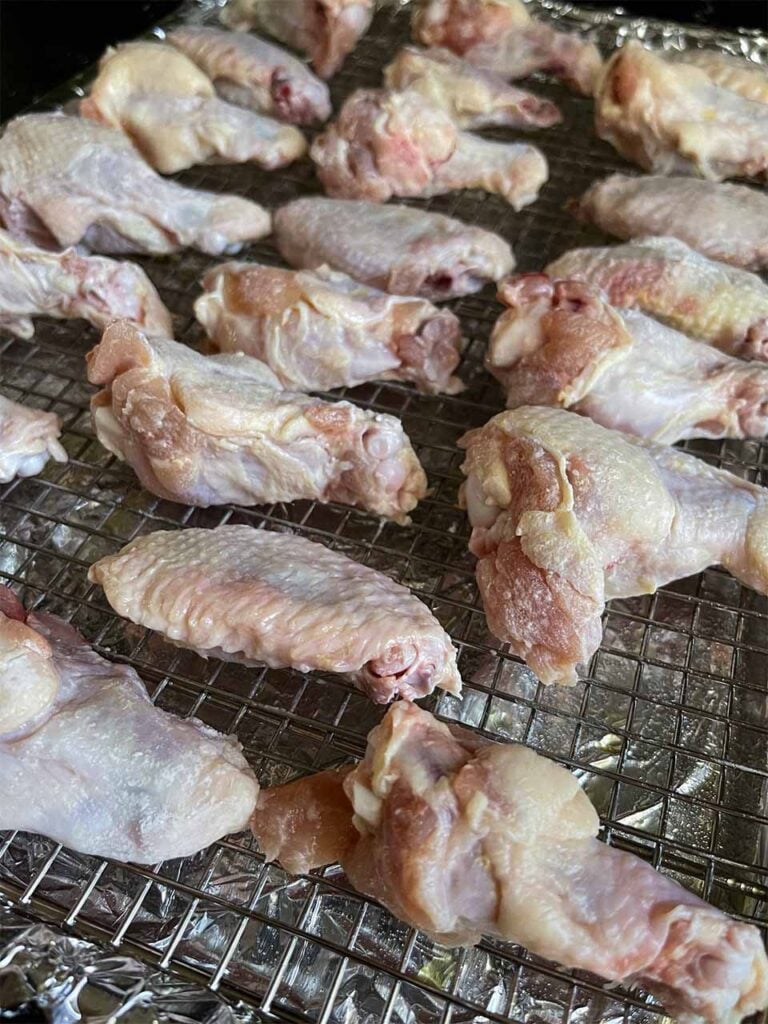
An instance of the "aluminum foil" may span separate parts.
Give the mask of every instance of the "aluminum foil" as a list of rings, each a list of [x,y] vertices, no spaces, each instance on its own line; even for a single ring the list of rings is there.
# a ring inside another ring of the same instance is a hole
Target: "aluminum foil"
[[[490,290],[452,303],[470,342],[461,369],[468,391],[454,398],[417,396],[404,384],[366,385],[346,393],[355,403],[400,415],[435,489],[404,529],[355,511],[305,502],[254,509],[192,510],[160,501],[138,488],[134,475],[100,448],[90,428],[82,359],[97,337],[81,324],[38,320],[35,338],[25,343],[0,336],[0,385],[5,395],[59,413],[71,462],[0,489],[0,569],[25,600],[68,618],[105,654],[134,663],[160,707],[236,734],[264,785],[358,757],[381,711],[336,679],[207,662],[115,617],[85,576],[91,562],[150,529],[244,521],[303,533],[402,580],[429,604],[457,642],[465,697],[434,697],[432,709],[500,740],[524,742],[572,767],[601,814],[605,840],[633,850],[722,908],[764,925],[768,920],[767,771],[768,602],[716,569],[665,588],[654,596],[613,602],[606,613],[604,641],[585,678],[572,688],[545,688],[488,633],[475,586],[465,516],[456,506],[460,460],[456,438],[504,407],[500,389],[481,367],[485,340],[499,309]],[[543,962],[508,943],[487,940],[469,951],[440,948],[349,889],[338,867],[295,879],[264,863],[251,836],[228,837],[192,858],[141,868],[78,855],[40,836],[0,833],[0,893],[9,903],[0,913],[0,1016],[19,1004],[32,1020],[31,1003],[57,1024],[79,1021],[319,1020],[325,1024],[440,1024],[516,1020],[550,1024],[658,1021],[659,1008],[640,995],[606,988],[599,980]],[[536,270],[570,246],[601,241],[603,236],[571,219],[562,207],[598,177],[628,166],[592,133],[590,103],[541,77],[533,87],[562,105],[563,127],[530,133],[550,161],[551,178],[537,203],[516,215],[498,198],[470,191],[416,203],[498,231],[513,242],[520,270]],[[712,45],[765,61],[768,41],[758,33],[736,35],[623,17],[607,6],[591,12],[546,0],[532,4],[537,14],[593,36],[605,52],[633,37],[664,48]],[[178,177],[189,185],[244,193],[272,207],[317,187],[306,160],[276,175],[238,166],[196,168]],[[331,86],[335,107],[354,86],[378,84],[382,66],[409,34],[405,5],[387,4]],[[190,311],[209,258],[188,251],[170,259],[141,261],[173,312],[177,337],[194,346],[201,338]],[[751,479],[768,483],[768,447],[754,442],[691,442],[690,451]],[[87,84],[87,74],[41,102],[41,108],[70,103]],[[185,7],[178,20],[215,21],[218,4],[199,3]],[[268,240],[248,248],[245,258],[279,262]]]

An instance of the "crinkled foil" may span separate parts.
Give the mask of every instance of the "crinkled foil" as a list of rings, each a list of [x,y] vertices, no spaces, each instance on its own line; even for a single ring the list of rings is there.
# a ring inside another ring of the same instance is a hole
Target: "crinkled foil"
[[[264,785],[358,757],[381,711],[336,679],[205,662],[112,615],[86,577],[88,564],[146,530],[241,521],[304,533],[401,580],[422,596],[454,637],[466,690],[462,700],[436,695],[432,708],[502,741],[522,741],[572,767],[600,812],[605,839],[636,852],[725,910],[764,925],[768,919],[767,771],[768,602],[716,569],[662,589],[657,595],[612,603],[606,613],[604,641],[585,678],[572,688],[545,688],[488,634],[474,582],[465,515],[455,506],[461,458],[455,440],[503,407],[502,394],[481,365],[486,338],[499,309],[490,290],[453,303],[470,343],[460,371],[468,386],[460,397],[417,396],[404,384],[365,385],[347,393],[358,404],[400,415],[435,488],[405,528],[348,509],[302,502],[266,508],[191,510],[155,499],[93,439],[82,359],[97,337],[80,323],[39,320],[31,342],[0,337],[1,387],[8,396],[59,413],[71,462],[0,489],[0,569],[26,601],[66,617],[106,654],[133,662],[160,707],[236,734]],[[658,1019],[659,1007],[639,995],[606,987],[597,979],[544,963],[508,943],[485,941],[471,950],[446,950],[400,923],[375,904],[351,892],[337,867],[300,879],[265,864],[249,835],[230,837],[187,859],[143,868],[77,855],[38,835],[0,834],[0,892],[10,903],[0,914],[0,1019],[32,1020],[40,1013],[53,1022],[319,1020],[326,1024],[463,1024],[511,1020],[551,1024],[642,1024]],[[529,134],[547,155],[552,176],[538,201],[517,215],[498,198],[469,191],[418,203],[500,232],[513,242],[520,270],[536,270],[567,248],[603,240],[564,212],[564,204],[600,176],[629,166],[593,135],[589,102],[542,78],[533,87],[562,105],[564,126]],[[760,33],[733,34],[623,17],[606,7],[590,12],[544,0],[534,8],[566,29],[590,32],[605,52],[633,37],[664,48],[710,45],[765,61],[768,42]],[[198,167],[178,177],[189,185],[237,192],[272,206],[316,188],[307,160],[273,175],[246,167]],[[331,85],[335,107],[354,86],[379,84],[382,66],[408,36],[408,9],[389,3]],[[194,345],[200,338],[190,308],[210,259],[189,251],[166,260],[141,260],[175,315],[176,337]],[[767,483],[768,446],[754,442],[692,442],[688,449],[747,478]],[[41,102],[44,107],[71,102],[88,80],[86,75]],[[217,4],[187,6],[180,20],[215,20]],[[245,258],[277,262],[268,241],[248,248]]]

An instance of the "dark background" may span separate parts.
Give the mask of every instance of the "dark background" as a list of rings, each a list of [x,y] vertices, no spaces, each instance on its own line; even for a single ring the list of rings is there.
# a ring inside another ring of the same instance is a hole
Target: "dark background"
[[[180,0],[0,0],[0,117],[6,118],[18,112],[49,89],[83,69],[98,58],[108,44],[137,35],[177,8]],[[726,0],[703,2],[670,2],[651,0],[647,2],[628,2],[620,4],[627,13],[728,28],[746,27],[768,29],[768,4],[763,0]],[[591,3],[590,7],[611,6]]]

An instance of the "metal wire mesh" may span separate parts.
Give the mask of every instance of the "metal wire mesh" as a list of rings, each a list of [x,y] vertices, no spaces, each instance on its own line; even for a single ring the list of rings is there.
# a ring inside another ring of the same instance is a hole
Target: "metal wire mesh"
[[[663,588],[654,596],[612,602],[606,613],[604,639],[585,679],[572,688],[545,688],[488,633],[475,586],[465,516],[456,506],[460,458],[455,439],[503,407],[501,391],[481,366],[484,342],[499,309],[490,290],[453,303],[470,342],[460,370],[469,388],[458,397],[423,397],[402,384],[369,384],[346,392],[356,403],[400,415],[435,488],[405,529],[345,507],[305,502],[247,510],[231,507],[196,510],[155,499],[97,443],[90,427],[83,358],[97,336],[82,324],[39,320],[32,341],[0,339],[3,393],[61,415],[70,463],[49,465],[40,477],[12,482],[0,491],[0,570],[25,598],[71,620],[101,651],[137,666],[159,706],[237,735],[263,785],[357,757],[381,711],[337,679],[206,661],[114,616],[85,576],[91,562],[153,529],[239,522],[302,533],[396,577],[425,599],[456,641],[466,690],[463,700],[437,695],[431,703],[439,715],[483,730],[496,739],[522,741],[574,768],[600,813],[606,841],[631,849],[723,909],[765,927],[768,923],[768,869],[765,858],[767,757],[768,602],[716,568]],[[248,835],[231,837],[188,859],[142,868],[75,854],[44,838],[12,833],[0,836],[0,894],[36,913],[242,1000],[264,1017],[337,1022],[602,1021],[657,1019],[658,1006],[579,972],[565,971],[505,942],[487,940],[470,950],[446,950],[391,918],[379,905],[350,892],[337,867],[296,879],[265,863]],[[591,130],[591,103],[543,82],[537,88],[561,104],[565,118],[562,128],[530,133],[549,160],[551,176],[537,203],[516,215],[501,199],[469,191],[416,203],[498,231],[513,242],[520,270],[536,270],[569,247],[602,239],[563,212],[563,204],[601,175],[626,166]],[[237,192],[273,206],[318,188],[307,161],[271,176],[248,167],[204,167],[178,176],[189,185]],[[407,11],[384,9],[332,85],[335,105],[355,86],[378,84],[382,65],[408,36]],[[172,310],[178,338],[194,345],[201,337],[190,312],[209,258],[188,251],[177,258],[141,260]],[[688,449],[751,480],[768,484],[768,444],[689,442]],[[246,250],[245,257],[280,263],[268,241]],[[613,42],[626,24],[612,16],[599,19]]]

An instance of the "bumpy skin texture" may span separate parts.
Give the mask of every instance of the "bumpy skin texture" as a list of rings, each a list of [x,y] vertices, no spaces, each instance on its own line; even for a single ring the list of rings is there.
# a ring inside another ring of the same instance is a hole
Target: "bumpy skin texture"
[[[71,626],[55,616],[34,612],[27,614],[7,587],[0,588],[0,787],[3,793],[0,828],[38,832],[86,854],[150,864],[195,853],[226,834],[244,829],[255,805],[259,787],[235,740],[218,734],[195,719],[181,720],[153,706],[136,672],[130,666],[110,663],[95,652]]]
[[[245,163],[252,162],[266,169],[280,169],[306,153],[307,143],[299,130],[219,99],[209,78],[178,49],[159,43],[127,43],[107,51],[100,63],[100,70],[87,98],[80,103],[80,114],[124,131],[151,165],[162,173],[171,174],[205,162]]]
[[[743,268],[757,270],[768,266],[768,196],[764,191],[740,185],[713,182],[691,178],[644,175],[636,177],[615,174],[592,185],[572,207],[574,213],[581,219],[595,224],[607,233],[626,239],[650,235],[675,237],[709,258]]]
[[[556,31],[551,25],[532,18],[520,0],[423,0],[414,15],[413,28],[415,39],[427,46],[445,47],[474,64],[510,79],[524,78],[535,71],[545,71],[559,77],[574,90],[585,95],[591,95],[602,64],[600,55],[594,44],[573,34]]]
[[[274,117],[281,121],[302,125],[325,121],[331,114],[331,104],[327,85],[309,71],[305,64],[280,47],[246,32],[234,32],[209,27],[186,25],[168,34],[167,42],[185,54],[211,79],[218,93],[226,100]]]
[[[694,174],[717,181],[730,177],[765,177],[768,170],[768,108],[713,83],[704,71],[692,65],[671,63],[636,42],[630,42],[615,53],[607,65],[595,93],[596,130],[599,137],[613,144],[622,155],[654,173],[667,174],[677,173]]]
[[[237,196],[192,190],[162,179],[142,158],[123,133],[85,118],[67,117],[61,114],[31,114],[11,120],[0,139],[0,218],[11,235],[54,249],[82,243],[95,251],[114,253],[139,252],[163,255],[190,246],[213,255],[238,251],[244,242],[260,238],[270,232],[270,215],[260,206]]]
[[[292,47],[307,54],[317,74],[324,79],[332,77],[369,27],[374,11],[374,0],[230,0],[221,11],[221,20],[228,28],[237,29],[257,28]]]
[[[633,855],[608,847],[596,839],[600,821],[572,773],[521,745],[493,743],[465,729],[445,726],[419,707],[400,702],[369,735],[365,758],[355,768],[324,772],[261,792],[251,826],[267,859],[278,859],[288,870],[305,872],[338,859],[355,888],[385,904],[397,917],[448,945],[471,945],[487,934],[527,946],[532,952],[565,965],[650,990],[681,1024],[734,1024],[768,1003],[768,961],[758,929],[731,919]]]
[[[586,415],[601,425],[669,445],[685,438],[760,437],[768,434],[768,367],[732,358],[637,311],[613,309],[599,291],[579,281],[553,279],[543,274],[530,274],[508,279],[500,285],[499,298],[509,307],[493,327],[486,357],[486,367],[502,382],[510,409],[523,405],[554,405]]]
[[[431,105],[442,108],[460,128],[473,129],[496,126],[517,127],[549,127],[563,120],[555,103],[509,84],[502,76],[478,67],[443,48],[422,49],[412,46],[406,46],[399,50],[394,59],[385,69],[384,82],[390,89],[418,91]]]
[[[5,483],[17,476],[26,477],[39,474],[50,457],[61,464],[67,461],[67,454],[58,439],[61,431],[60,421],[55,414],[23,406],[0,395],[0,483]]]
[[[693,65],[703,70],[714,83],[739,94],[747,99],[768,104],[768,70],[764,64],[759,64],[746,58],[739,57],[713,50],[699,49],[687,49],[679,52],[668,51],[669,58],[680,63]]]
[[[768,360],[768,286],[757,275],[707,259],[676,239],[650,236],[618,247],[573,249],[548,265],[546,272],[553,277],[578,279],[603,290],[613,306],[638,308],[664,321],[691,337],[697,338],[727,353],[749,359]]]
[[[203,280],[205,291],[195,302],[195,314],[215,346],[223,351],[242,351],[264,361],[287,388],[309,391],[330,389],[380,379],[409,380],[426,393],[455,393],[462,388],[460,380],[451,374],[458,362],[461,348],[460,324],[453,313],[439,310],[425,299],[396,297],[358,283],[348,276],[321,266],[317,271],[291,271],[250,263],[227,263],[211,269]]]
[[[279,251],[291,266],[312,269],[327,264],[369,285],[394,294],[420,296],[437,301],[478,291],[486,282],[499,280],[513,268],[514,261],[509,244],[493,233],[445,216],[403,206],[318,198],[301,198],[275,211],[274,230]]]
[[[426,493],[426,477],[398,418],[365,410],[346,402],[329,402],[285,389],[265,363],[241,354],[205,357],[174,341],[150,337],[124,321],[109,326],[100,344],[88,355],[89,382],[104,386],[90,403],[96,435],[108,449],[133,467],[144,487],[163,498],[201,507],[230,503],[249,505],[303,499],[343,502],[407,523],[407,514]]]
[[[610,430],[562,409],[527,406],[495,416],[482,428],[470,432],[459,442],[465,450],[463,499],[473,528],[469,548],[478,557],[477,576],[490,630],[529,664],[543,682],[571,683],[577,679],[577,666],[586,664],[601,641],[601,616],[606,600],[654,592],[660,586],[720,563],[747,586],[768,593],[768,492],[677,449],[662,446]]]
[[[537,148],[528,144],[492,142],[458,130],[450,116],[440,107],[432,106],[421,93],[413,91],[397,92],[385,89],[361,89],[352,93],[344,103],[337,118],[313,143],[310,152],[318,175],[328,195],[339,198],[366,199],[383,202],[392,197],[426,197],[464,188],[478,188],[501,195],[517,210],[533,202],[548,176],[547,161]]]
[[[168,333],[171,329],[171,318],[150,280],[138,265],[92,256],[82,256],[72,248],[60,253],[52,253],[22,242],[0,229],[0,327],[22,338],[31,338],[34,332],[31,316],[45,315],[57,318],[83,318],[102,329],[114,318],[127,318],[153,333]]]
[[[248,526],[225,526],[212,530],[191,529],[146,535],[92,566],[88,577],[102,586],[109,602],[119,614],[164,634],[169,640],[203,654],[238,661],[260,661],[272,666],[345,674],[375,701],[384,704],[398,695],[408,700],[427,695],[437,686],[457,694],[462,687],[451,640],[425,605],[395,581],[344,556],[297,536],[256,530]]]

